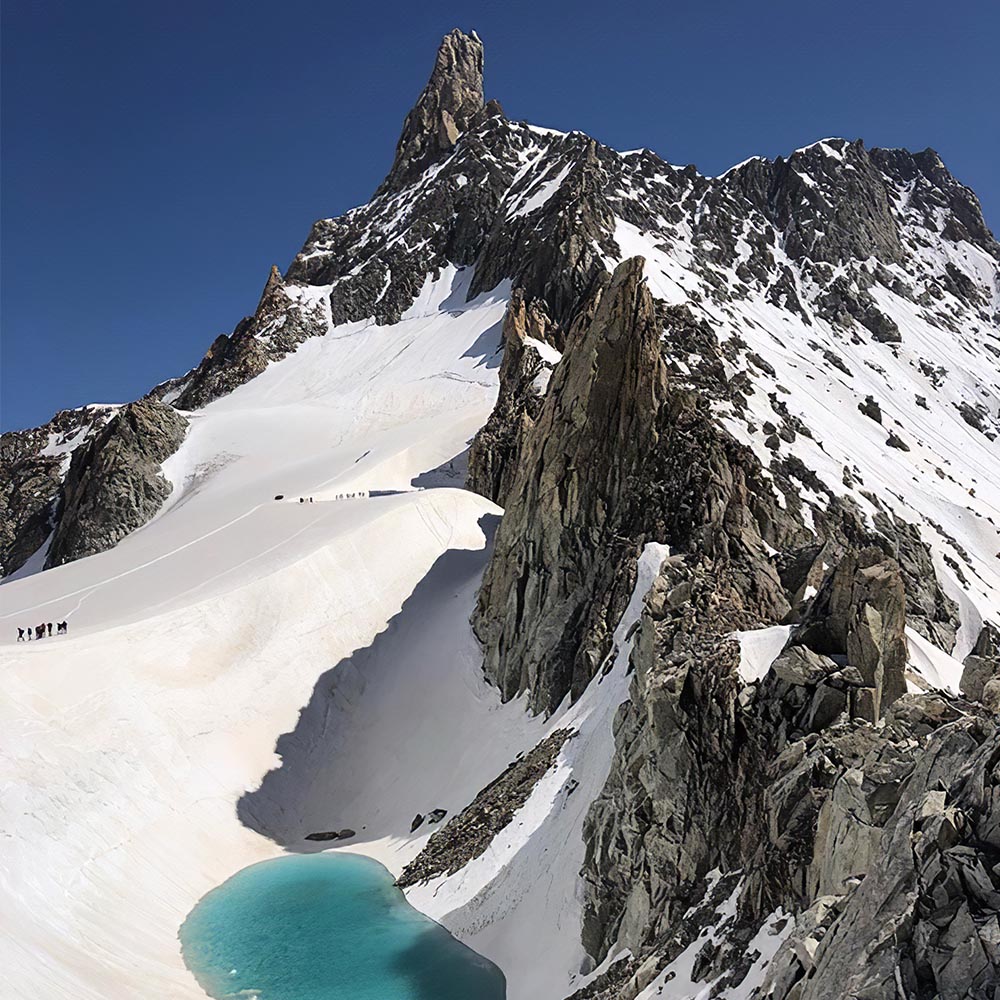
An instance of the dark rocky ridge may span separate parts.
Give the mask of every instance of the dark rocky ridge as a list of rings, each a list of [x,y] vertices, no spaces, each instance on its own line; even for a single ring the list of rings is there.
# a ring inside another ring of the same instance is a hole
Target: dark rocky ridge
[[[554,732],[508,766],[506,770],[480,792],[462,812],[450,820],[443,829],[434,833],[420,854],[406,866],[396,883],[401,889],[429,880],[443,874],[453,874],[486,851],[495,838],[508,824],[515,813],[527,800],[535,786],[553,765],[566,741],[575,735],[572,730],[563,729]]]
[[[920,224],[934,229],[940,205],[949,205],[963,221],[948,238],[968,237],[1000,261],[1000,250],[986,227],[975,195],[948,175],[935,154],[867,149],[860,141],[828,140],[774,161],[756,158],[716,178],[702,177],[692,167],[676,169],[649,151],[622,155],[579,133],[553,133],[507,120],[496,102],[483,103],[482,46],[477,38],[454,31],[444,38],[428,85],[405,121],[392,170],[371,201],[339,218],[319,220],[283,278],[286,289],[311,288],[308,306],[282,304],[288,311],[281,336],[264,335],[278,311],[264,306],[273,293],[271,276],[256,315],[241,322],[230,337],[218,339],[196,372],[167,385],[180,391],[175,400],[181,407],[201,405],[251,378],[309,336],[321,335],[330,323],[371,318],[380,323],[395,323],[413,302],[427,276],[450,264],[475,267],[470,296],[510,279],[530,303],[539,301],[552,321],[566,328],[608,257],[620,256],[614,240],[614,217],[663,236],[666,247],[688,226],[708,293],[723,302],[754,284],[770,287],[777,303],[801,311],[792,273],[775,258],[778,244],[816,285],[820,311],[848,328],[859,324],[877,339],[894,340],[898,334],[867,292],[873,280],[863,264],[874,254],[889,263],[906,257],[899,189],[910,190],[907,219],[920,212]],[[538,208],[522,213],[517,210],[548,181],[561,181]],[[753,257],[738,265],[737,240],[744,222]],[[721,270],[734,266],[745,287],[732,286]],[[960,295],[982,308],[976,289],[955,286]],[[831,269],[848,263],[850,280]]]
[[[48,568],[111,548],[127,534],[146,523],[158,510],[170,492],[170,484],[161,476],[160,465],[181,445],[188,422],[171,407],[157,401],[141,400],[121,408],[99,433],[75,452],[61,492],[59,520],[46,562]]]
[[[497,402],[486,424],[477,434],[470,448],[467,488],[503,506],[511,490],[514,472],[518,465],[516,451],[525,428],[533,423],[541,409],[543,397],[537,386],[537,378],[550,368],[533,345],[525,342],[527,337],[548,345],[553,340],[562,340],[561,333],[549,320],[539,299],[527,306],[523,291],[515,288],[505,315],[502,339],[503,355],[500,370],[500,389]]]
[[[568,332],[566,350],[573,363],[558,365],[541,412],[518,446],[505,515],[497,534],[495,552],[483,581],[474,626],[486,649],[486,671],[508,699],[529,689],[534,709],[552,711],[568,692],[579,696],[605,655],[632,584],[607,577],[623,559],[622,546],[635,557],[638,545],[619,524],[619,503],[656,437],[656,419],[666,374],[659,360],[659,329],[652,301],[642,282],[642,260],[622,263],[611,280],[600,280],[577,325]]]
[[[68,465],[68,457],[74,445],[92,435],[107,419],[109,408],[87,407],[76,410],[62,411],[41,427],[23,431],[11,431],[0,436],[0,576],[6,576],[18,570],[48,539],[56,522],[59,493]],[[57,454],[48,454],[50,442],[56,445]]]

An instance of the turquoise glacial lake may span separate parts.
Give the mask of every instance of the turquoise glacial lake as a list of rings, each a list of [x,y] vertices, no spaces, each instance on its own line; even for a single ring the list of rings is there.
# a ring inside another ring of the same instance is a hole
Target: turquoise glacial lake
[[[205,896],[191,912],[178,932],[185,962],[209,997],[269,1000],[505,1000],[505,981],[500,969],[452,937],[448,931],[410,906],[386,869],[370,859],[343,853],[279,857],[244,869]]]

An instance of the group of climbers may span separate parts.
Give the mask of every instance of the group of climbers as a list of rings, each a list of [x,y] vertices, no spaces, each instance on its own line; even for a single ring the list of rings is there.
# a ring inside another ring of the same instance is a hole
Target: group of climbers
[[[53,623],[43,623],[34,627],[22,628],[18,628],[17,642],[30,641],[32,638],[39,639],[52,636]],[[68,622],[64,621],[56,624],[57,634],[66,634],[68,631]]]

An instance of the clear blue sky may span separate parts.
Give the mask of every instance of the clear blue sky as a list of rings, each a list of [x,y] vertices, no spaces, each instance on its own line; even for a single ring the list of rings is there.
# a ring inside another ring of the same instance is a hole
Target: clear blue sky
[[[578,128],[621,150],[647,145],[669,160],[713,174],[753,154],[779,155],[826,135],[861,137],[870,145],[936,147],[954,174],[978,192],[994,231],[1000,226],[1000,4],[993,0],[668,0],[614,5],[606,2],[332,2],[31,0],[5,0],[2,23],[2,424],[5,429],[41,423],[61,408],[97,401],[125,401],[196,363],[212,340],[253,309],[272,262],[285,269],[315,220],[366,201],[388,168],[402,119],[426,80],[440,36],[455,26],[477,29],[486,46],[486,96],[499,98],[509,116],[561,129]]]

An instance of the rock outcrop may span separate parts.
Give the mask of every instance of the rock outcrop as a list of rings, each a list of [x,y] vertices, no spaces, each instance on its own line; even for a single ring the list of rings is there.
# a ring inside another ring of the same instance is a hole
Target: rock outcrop
[[[328,311],[323,302],[303,296],[300,289],[287,287],[277,267],[272,267],[255,313],[241,320],[231,335],[220,335],[212,344],[200,364],[186,377],[159,385],[150,396],[173,402],[176,407],[185,410],[196,410],[259,375],[272,361],[279,360],[307,338],[320,335],[329,328]]]
[[[466,34],[456,28],[444,37],[439,48],[431,76],[418,101],[406,117],[398,143],[392,168],[375,195],[398,190],[417,178],[430,165],[436,162],[453,149],[460,135],[484,109],[483,75],[484,53],[482,44],[476,33]]]
[[[561,729],[552,733],[507,767],[505,771],[480,792],[471,803],[440,830],[435,832],[419,855],[406,866],[395,884],[404,888],[432,879],[443,874],[452,874],[486,852],[496,835],[507,826],[516,812],[527,800],[536,785],[555,762],[564,744],[575,735],[571,729]],[[425,817],[419,817],[420,823],[415,820],[412,832],[418,828]]]
[[[555,351],[551,341],[561,339],[561,333],[548,318],[544,308],[537,300],[527,304],[523,291],[516,289],[512,294],[504,319],[499,398],[486,424],[476,435],[470,447],[467,488],[504,506],[512,485],[520,440],[537,419],[552,366],[538,351],[548,345]]]
[[[830,138],[774,160],[754,158],[715,178],[670,165],[646,149],[619,154],[588,137],[511,122],[483,93],[483,48],[477,36],[454,31],[443,40],[429,82],[405,121],[391,170],[369,204],[316,224],[285,274],[272,268],[256,311],[215,341],[196,368],[116,412],[4,436],[0,446],[0,568],[10,573],[52,538],[48,566],[106,549],[153,517],[170,491],[160,467],[184,437],[184,417],[253,379],[308,339],[346,323],[396,324],[442,274],[452,281],[446,312],[481,294],[509,295],[496,408],[469,448],[468,487],[506,507],[472,618],[488,677],[508,700],[525,693],[532,712],[551,714],[601,678],[646,542],[670,547],[634,634],[628,699],[617,708],[607,778],[584,823],[582,942],[595,964],[626,947],[630,953],[574,995],[580,1000],[632,1000],[659,977],[688,976],[705,997],[728,995],[756,968],[758,999],[992,1000],[1000,978],[1000,636],[988,624],[965,662],[960,697],[931,690],[907,694],[907,626],[950,653],[963,619],[944,573],[969,592],[990,586],[982,558],[949,534],[977,519],[964,544],[987,538],[996,508],[975,498],[981,469],[963,462],[945,431],[975,451],[1000,434],[998,247],[973,196],[929,149],[917,154]],[[454,872],[489,848],[571,735],[561,729],[523,756],[435,834],[400,879],[404,886]],[[736,634],[782,625],[789,638],[771,665],[746,682]],[[328,821],[285,842],[354,837]],[[410,833],[446,814],[424,802]],[[761,935],[774,939],[765,979]],[[262,825],[246,805],[244,823]]]
[[[978,701],[983,699],[986,687],[993,679],[1000,678],[1000,632],[993,624],[985,623],[970,654],[964,660],[964,667],[959,687],[966,697]]]
[[[915,761],[898,769],[891,809],[864,785],[864,772],[849,772],[840,780],[853,782],[855,790],[839,805],[837,785],[826,806],[862,835],[860,840],[823,822],[816,846],[826,866],[839,864],[846,878],[839,878],[797,919],[795,931],[774,958],[762,994],[780,1000],[845,1000],[856,997],[935,997],[944,1000],[992,1000],[1000,981],[1000,776],[1000,735],[994,726],[972,717],[941,727],[927,739]],[[903,750],[902,763],[914,755]]]
[[[49,437],[45,427],[26,431],[5,433],[0,439],[0,575],[6,576],[22,567],[27,560],[44,545],[52,530],[63,465],[62,458],[43,454]]]
[[[825,655],[846,658],[846,663],[859,671],[864,685],[852,693],[852,714],[875,723],[890,705],[905,692],[904,672],[907,659],[905,632],[905,592],[898,564],[873,545],[860,551],[848,551],[827,579],[813,602],[809,616],[796,631],[791,641]]]
[[[628,552],[634,564],[640,542],[635,506],[627,495],[657,436],[656,420],[665,391],[665,371],[659,355],[659,328],[651,296],[643,283],[641,258],[624,263],[595,289],[584,317],[567,333],[566,362],[557,367],[540,413],[519,446],[521,457],[511,479],[505,516],[497,533],[494,552],[480,594],[473,627],[485,646],[487,672],[508,699],[528,689],[534,709],[551,712],[567,694],[578,695],[593,676],[608,650],[611,634],[627,600],[633,581],[621,578],[619,568]]]
[[[170,406],[153,400],[141,400],[121,408],[100,432],[74,453],[59,500],[59,521],[46,561],[47,568],[110,549],[124,537],[154,516],[170,493],[171,487],[160,471],[161,463],[177,450],[185,435],[187,421]]]
[[[58,412],[48,423],[34,429],[7,432],[0,437],[0,576],[6,576],[21,568],[33,554],[40,553],[56,525],[59,492],[73,452],[103,425],[114,407],[91,406]]]

